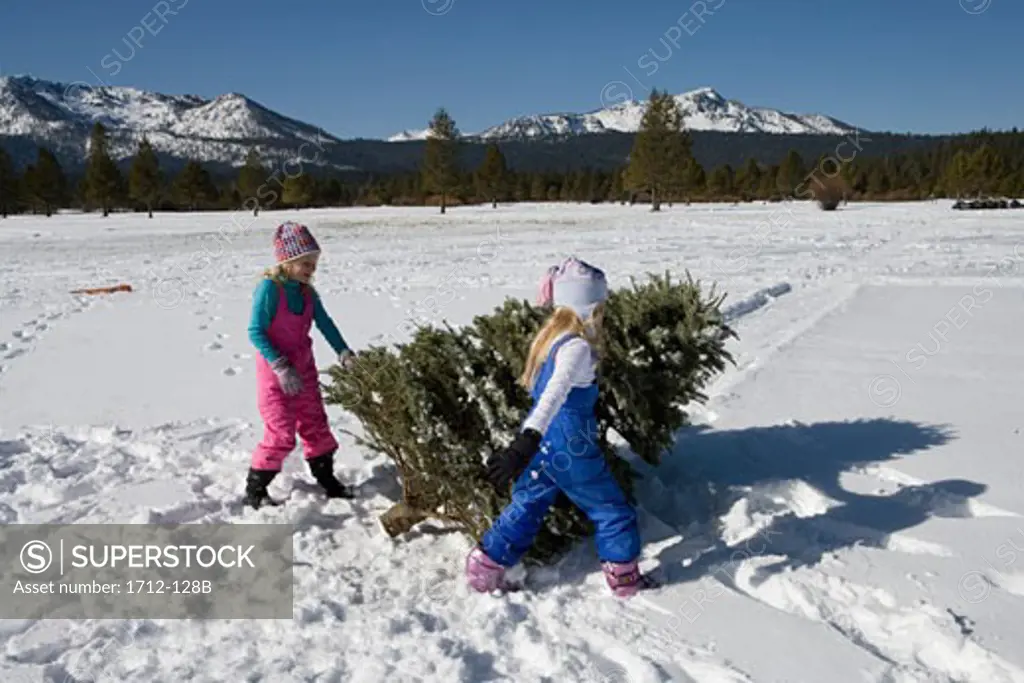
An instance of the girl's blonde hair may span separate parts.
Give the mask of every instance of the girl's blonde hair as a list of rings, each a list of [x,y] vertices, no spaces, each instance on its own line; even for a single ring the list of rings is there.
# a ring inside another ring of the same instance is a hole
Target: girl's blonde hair
[[[262,278],[269,279],[278,284],[285,284],[290,278],[288,270],[289,261],[284,263],[278,263],[265,269],[262,274]],[[313,283],[313,277],[309,282],[305,284],[312,289]]]
[[[531,344],[524,370],[519,380],[520,384],[528,390],[532,389],[542,364],[546,360],[553,342],[564,333],[576,335],[586,338],[594,348],[595,352],[600,353],[600,346],[598,342],[598,331],[602,321],[603,303],[597,306],[591,318],[585,323],[572,308],[560,307],[555,310],[535,336]]]
[[[279,284],[284,284],[289,278],[288,272],[284,264],[279,263],[265,269],[262,274],[263,278],[271,280]]]

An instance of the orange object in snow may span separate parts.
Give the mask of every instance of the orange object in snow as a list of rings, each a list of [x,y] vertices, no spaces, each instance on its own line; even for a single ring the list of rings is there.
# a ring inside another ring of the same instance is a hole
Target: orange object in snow
[[[127,292],[133,292],[131,285],[123,283],[115,286],[80,289],[70,291],[73,294],[86,294],[90,295],[97,294],[113,293],[122,291]]]

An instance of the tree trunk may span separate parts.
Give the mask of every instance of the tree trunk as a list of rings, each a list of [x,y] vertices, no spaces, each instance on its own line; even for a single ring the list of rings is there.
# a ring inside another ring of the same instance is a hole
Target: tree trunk
[[[654,212],[660,211],[660,198],[657,194],[656,190],[652,188],[651,195],[651,202],[652,204],[651,211]]]
[[[440,213],[445,215],[446,211],[446,194],[442,191],[441,200]]]
[[[394,505],[379,517],[380,523],[390,538],[409,531],[415,525],[429,518],[426,512],[414,509],[403,501]]]
[[[492,197],[492,208],[496,209],[497,207],[497,202],[496,197]]]
[[[102,210],[102,214],[104,218],[108,217],[109,213],[109,208],[105,205],[103,205]]]
[[[147,206],[148,216],[151,220],[153,217],[152,205],[151,203],[147,203]]]

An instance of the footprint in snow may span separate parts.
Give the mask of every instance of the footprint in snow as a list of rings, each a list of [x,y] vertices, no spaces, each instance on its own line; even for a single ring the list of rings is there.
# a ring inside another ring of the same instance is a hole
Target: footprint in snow
[[[928,588],[922,579],[913,573],[908,573],[906,577],[908,581],[923,591],[928,591]]]
[[[226,339],[230,337],[230,334],[226,333],[221,333],[217,334],[217,339]]]
[[[236,360],[244,360],[252,358],[251,354],[245,353],[237,353],[232,356]]]
[[[630,679],[629,674],[626,669],[616,662],[612,662],[602,658],[597,658],[594,664],[594,668],[597,674],[599,680],[603,683],[629,683]]]
[[[2,357],[7,360],[13,359],[17,357],[27,353],[27,349],[22,348],[11,351]]]
[[[6,342],[0,342],[0,352],[8,350],[10,348],[10,344]]]
[[[204,349],[211,351],[219,350],[223,348],[223,345],[218,342],[212,342],[205,345]]]
[[[242,369],[239,367],[228,367],[223,370],[223,374],[227,376],[235,376],[241,373]]]

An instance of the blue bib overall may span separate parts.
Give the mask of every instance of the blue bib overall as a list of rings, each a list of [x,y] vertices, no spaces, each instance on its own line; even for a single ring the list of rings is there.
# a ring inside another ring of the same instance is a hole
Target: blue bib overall
[[[615,479],[598,446],[598,426],[595,409],[600,389],[596,382],[587,387],[573,387],[543,436],[539,450],[515,484],[512,500],[482,539],[481,546],[487,555],[503,566],[513,567],[529,549],[560,489],[594,522],[597,553],[601,561],[626,562],[636,559],[641,551],[635,511]],[[552,345],[531,393],[535,407],[554,371],[554,359],[559,348],[574,336],[566,335]]]

